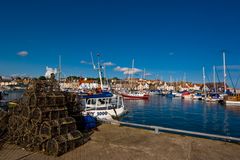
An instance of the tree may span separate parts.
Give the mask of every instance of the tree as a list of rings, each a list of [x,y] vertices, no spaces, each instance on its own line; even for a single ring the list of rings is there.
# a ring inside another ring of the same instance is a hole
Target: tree
[[[42,80],[46,80],[46,77],[45,76],[41,76],[37,79]]]
[[[117,77],[114,77],[111,79],[116,80],[121,80]]]

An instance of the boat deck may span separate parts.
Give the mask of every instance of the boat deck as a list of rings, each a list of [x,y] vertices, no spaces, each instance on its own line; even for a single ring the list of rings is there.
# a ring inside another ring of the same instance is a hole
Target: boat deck
[[[157,135],[150,131],[146,130],[114,125],[106,124],[102,124],[98,129],[91,137],[90,141],[74,150],[59,157],[50,157],[41,153],[25,151],[25,150],[15,145],[5,144],[0,149],[0,159],[3,160],[41,160],[78,160],[101,160],[114,159],[118,160],[127,159],[132,160],[136,159],[165,160],[207,160],[225,160],[240,160],[240,145],[238,144],[193,137],[164,133]]]

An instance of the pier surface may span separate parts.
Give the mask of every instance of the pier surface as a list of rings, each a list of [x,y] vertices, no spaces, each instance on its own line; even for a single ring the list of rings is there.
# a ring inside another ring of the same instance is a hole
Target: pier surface
[[[109,159],[113,160],[146,160],[144,159],[153,160],[223,160],[240,160],[240,145],[238,144],[193,137],[166,133],[162,133],[158,135],[154,134],[152,131],[108,124],[102,124],[95,133],[91,136],[91,140],[85,144],[59,157],[55,157],[44,155],[43,153],[26,151],[18,146],[5,143],[0,149],[0,160],[71,160],[105,160]]]

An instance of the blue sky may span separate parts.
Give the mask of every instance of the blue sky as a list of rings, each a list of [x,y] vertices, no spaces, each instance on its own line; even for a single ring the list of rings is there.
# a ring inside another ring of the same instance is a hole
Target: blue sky
[[[92,70],[91,66],[86,64],[81,64],[80,61],[90,61],[90,52],[96,53],[100,53],[102,61],[109,62],[113,62],[116,66],[107,67],[107,72],[110,77],[116,76],[124,77],[122,72],[114,71],[114,67],[131,67],[131,62],[134,57],[135,61],[135,67],[141,69],[145,69],[153,75],[148,78],[161,77],[168,81],[171,74],[174,80],[181,80],[185,72],[188,81],[202,82],[202,66],[205,65],[207,73],[210,77],[212,73],[212,65],[222,65],[222,51],[226,50],[227,62],[230,65],[240,65],[240,3],[236,0],[198,0],[194,1],[186,0],[168,0],[164,1],[158,0],[90,0],[86,1],[72,0],[41,0],[29,1],[25,0],[17,1],[0,1],[0,75],[27,74],[25,75],[37,76],[45,74],[45,66],[56,67],[58,63],[58,55],[62,56],[63,75],[97,76],[96,72]],[[29,53],[25,56],[20,56],[16,54],[22,51]],[[239,73],[239,70],[234,70],[233,76]],[[221,70],[218,75],[222,75]]]

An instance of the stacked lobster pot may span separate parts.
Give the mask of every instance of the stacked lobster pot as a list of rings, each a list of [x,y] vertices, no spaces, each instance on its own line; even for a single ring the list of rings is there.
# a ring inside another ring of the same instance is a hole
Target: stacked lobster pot
[[[8,119],[8,113],[6,111],[0,110],[0,143],[2,139],[2,136],[3,138],[7,129]]]
[[[8,133],[11,141],[27,149],[42,151],[50,155],[58,156],[72,150],[82,144],[86,141],[86,139],[81,132],[76,129],[76,124],[75,119],[68,115],[68,110],[66,106],[66,99],[65,95],[61,92],[59,86],[53,76],[50,80],[33,80],[26,91],[21,99],[19,104],[15,107],[9,109],[10,117],[9,115],[8,129]]]

